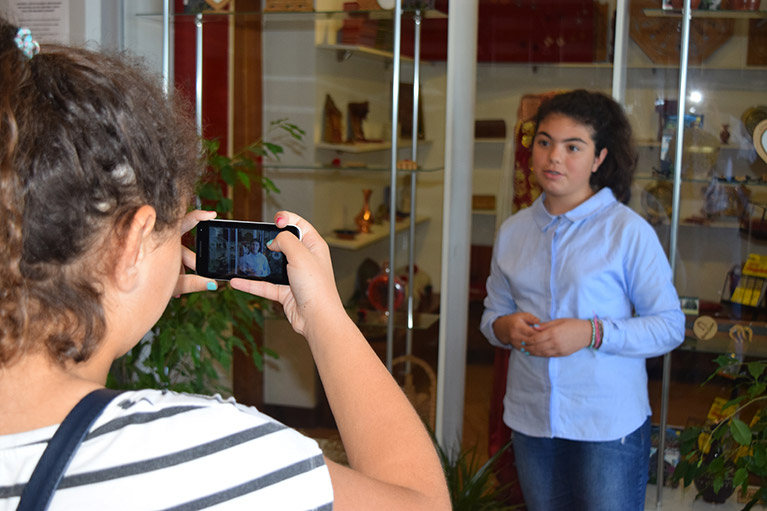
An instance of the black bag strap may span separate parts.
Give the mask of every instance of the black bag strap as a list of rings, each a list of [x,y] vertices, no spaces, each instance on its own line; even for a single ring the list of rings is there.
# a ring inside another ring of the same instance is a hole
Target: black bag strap
[[[47,509],[67,467],[92,425],[108,404],[122,392],[110,389],[102,388],[91,392],[78,402],[57,429],[40,459],[29,481],[22,492],[17,511],[43,511]]]

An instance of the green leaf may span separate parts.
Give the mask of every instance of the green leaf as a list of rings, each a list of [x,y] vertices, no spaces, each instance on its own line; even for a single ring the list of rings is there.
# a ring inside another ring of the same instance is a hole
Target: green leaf
[[[261,176],[261,182],[262,188],[268,193],[266,194],[273,193],[280,193],[280,190],[276,186],[272,180],[267,177]]]
[[[762,469],[767,468],[767,447],[762,443],[758,443],[753,446],[753,460],[756,466]]]
[[[764,362],[760,361],[755,361],[747,363],[747,368],[750,375],[756,380],[763,374],[765,367]]]
[[[251,183],[250,176],[247,172],[238,172],[237,175],[238,178],[240,183],[249,191],[251,187]]]
[[[748,390],[748,395],[750,399],[752,399],[763,394],[767,388],[766,384],[762,382],[752,385]]]
[[[282,146],[273,143],[265,142],[264,141],[264,146],[269,153],[274,157],[279,160],[279,155],[283,153],[284,151],[282,147]]]
[[[751,441],[752,437],[752,433],[748,425],[739,419],[733,418],[730,422],[730,431],[734,439],[741,445],[749,445]]]
[[[735,487],[739,486],[748,480],[749,473],[747,469],[743,468],[736,469],[733,479],[733,486]]]
[[[227,183],[228,185],[233,186],[236,184],[236,180],[237,174],[234,168],[230,165],[225,165],[221,170],[220,175],[223,181]]]
[[[217,209],[217,213],[226,214],[230,213],[233,209],[233,200],[225,197],[220,199]]]
[[[724,477],[720,475],[715,477],[712,483],[712,488],[713,486],[714,493],[719,493],[724,483]]]
[[[198,194],[202,199],[211,200],[219,200],[222,196],[221,187],[217,186],[204,185],[198,189]]]

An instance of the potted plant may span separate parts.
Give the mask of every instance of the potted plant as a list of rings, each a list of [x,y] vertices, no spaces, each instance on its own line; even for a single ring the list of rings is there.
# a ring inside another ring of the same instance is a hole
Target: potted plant
[[[714,424],[686,427],[680,435],[680,460],[674,472],[673,480],[683,480],[685,487],[695,482],[700,495],[707,495],[711,498],[722,497],[728,486],[749,496],[742,510],[748,510],[761,501],[767,502],[767,414],[764,408],[767,402],[767,360],[758,360],[745,363],[730,355],[721,355],[714,360],[719,367],[704,383],[721,373],[735,374],[735,397],[722,406],[724,417]]]
[[[195,293],[172,299],[163,315],[141,342],[125,355],[113,363],[107,385],[116,388],[164,388],[191,393],[231,392],[223,382],[229,370],[235,348],[249,354],[259,371],[263,366],[263,355],[278,357],[275,352],[257,344],[255,331],[263,326],[263,300],[223,285],[218,291]],[[200,182],[197,193],[202,208],[218,211],[219,217],[229,217],[233,208],[233,201],[227,192],[238,185],[250,192],[254,179],[267,194],[280,192],[272,181],[255,171],[263,158],[277,160],[284,151],[281,145],[266,141],[262,137],[231,157],[220,153],[220,143],[216,140],[203,140],[209,170]],[[302,129],[283,118],[272,123],[266,135],[282,134],[299,143],[305,134]],[[185,239],[185,243],[191,243],[191,239]]]
[[[495,471],[502,456],[511,446],[510,441],[484,463],[480,464],[475,447],[465,448],[456,453],[449,453],[435,441],[435,445],[440,458],[450,494],[453,511],[509,511],[525,507],[521,505],[511,505],[507,503],[509,495],[509,485],[499,484],[495,477]]]

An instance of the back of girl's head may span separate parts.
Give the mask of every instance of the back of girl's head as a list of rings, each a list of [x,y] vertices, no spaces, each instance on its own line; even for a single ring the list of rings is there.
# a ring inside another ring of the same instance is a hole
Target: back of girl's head
[[[81,49],[43,45],[39,54],[25,54],[15,41],[19,29],[0,18],[0,237],[2,249],[0,264],[0,368],[31,350],[45,349],[60,364],[87,359],[103,335],[105,326],[100,283],[108,276],[111,252],[138,208],[147,203],[157,211],[156,230],[169,232],[176,225],[192,193],[202,160],[192,118],[168,101],[156,80],[124,56],[110,56]]]
[[[610,188],[618,200],[624,203],[629,201],[633,176],[638,157],[633,141],[631,125],[622,108],[616,101],[604,94],[580,89],[556,95],[543,103],[538,110],[535,121],[537,126],[546,118],[552,115],[564,115],[592,129],[597,156],[603,148],[607,148],[607,156],[596,172],[592,174],[590,181],[591,187],[597,191],[606,186]]]

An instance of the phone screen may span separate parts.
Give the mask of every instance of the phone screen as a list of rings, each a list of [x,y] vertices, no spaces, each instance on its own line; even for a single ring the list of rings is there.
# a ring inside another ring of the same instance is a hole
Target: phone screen
[[[236,277],[254,280],[262,280],[278,284],[288,284],[287,265],[286,257],[282,253],[269,250],[266,245],[282,231],[289,231],[300,239],[302,234],[297,226],[289,225],[282,229],[271,223],[225,220],[211,220],[200,222],[197,227],[196,254],[196,271],[200,276],[221,280],[228,280]]]

